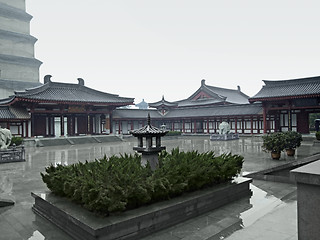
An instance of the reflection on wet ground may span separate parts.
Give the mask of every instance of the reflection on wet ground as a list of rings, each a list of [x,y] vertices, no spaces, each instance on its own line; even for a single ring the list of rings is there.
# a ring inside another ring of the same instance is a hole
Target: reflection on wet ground
[[[26,162],[0,164],[0,198],[15,200],[16,204],[12,207],[0,208],[0,239],[28,239],[32,240],[45,239],[70,239],[70,237],[49,222],[36,215],[32,212],[33,199],[29,193],[34,192],[42,192],[48,190],[41,179],[40,174],[49,164],[70,164],[80,161],[91,160],[115,154],[134,153],[132,149],[136,144],[136,139],[128,138],[122,142],[80,145],[30,148],[26,148]],[[296,203],[295,185],[269,182],[254,180],[251,186],[254,195],[249,199],[243,199],[200,217],[192,219],[171,228],[163,230],[145,239],[206,239],[209,235],[221,239],[225,238],[230,239],[271,239],[269,238],[259,238],[260,235],[273,236],[278,233],[282,238],[272,237],[276,239],[296,239],[296,224],[287,223],[284,227],[282,221],[277,226],[277,231],[273,231],[272,223],[276,222],[275,217],[285,221],[280,217],[283,211],[295,221]],[[288,157],[283,153],[281,160],[277,161],[270,159],[270,155],[261,150],[262,141],[261,137],[242,137],[238,140],[222,142],[210,141],[208,137],[185,137],[171,138],[163,138],[162,144],[169,150],[178,146],[182,151],[196,150],[200,152],[213,151],[218,155],[227,152],[244,156],[243,173],[254,172],[280,165],[298,159],[306,157],[315,153],[320,150],[312,146],[312,142],[303,142],[302,146],[296,150],[296,157]],[[271,220],[265,221],[269,215]],[[268,234],[261,232],[266,230]],[[240,234],[245,234],[245,238]]]

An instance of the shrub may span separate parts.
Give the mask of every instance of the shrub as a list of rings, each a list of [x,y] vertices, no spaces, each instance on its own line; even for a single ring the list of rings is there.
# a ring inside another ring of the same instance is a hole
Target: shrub
[[[181,132],[179,131],[170,131],[165,135],[168,136],[177,136],[181,135]]]
[[[173,149],[171,153],[164,151],[159,154],[159,168],[152,172],[149,165],[145,167],[141,166],[141,157],[139,154],[107,157],[91,162],[79,163],[67,166],[58,165],[56,166],[51,165],[45,169],[46,173],[41,173],[42,178],[52,192],[60,196],[67,197],[76,202],[82,205],[89,210],[102,215],[108,215],[113,212],[121,211],[134,208],[154,202],[171,198],[182,194],[185,192],[192,191],[224,182],[230,181],[235,176],[240,173],[243,162],[243,157],[238,155],[224,154],[216,158],[213,152],[199,153],[197,151],[187,152],[180,152],[179,149]]]
[[[14,144],[17,146],[21,145],[23,141],[23,139],[24,138],[20,137],[13,136],[11,140],[10,146],[12,146]]]
[[[264,151],[269,152],[274,152],[279,153],[285,149],[285,137],[284,133],[280,132],[275,132],[270,134],[262,136],[263,142],[263,143],[262,147]]]
[[[319,131],[315,133],[316,139],[319,140],[320,140],[320,131]]]
[[[301,142],[303,141],[302,136],[300,133],[293,131],[289,131],[284,133],[285,147],[285,149],[294,149],[301,146]]]

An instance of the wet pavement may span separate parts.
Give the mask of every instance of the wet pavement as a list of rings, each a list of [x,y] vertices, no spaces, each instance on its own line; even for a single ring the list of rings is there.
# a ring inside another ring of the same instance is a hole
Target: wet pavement
[[[133,153],[132,147],[136,145],[136,138],[126,138],[123,142],[47,147],[32,147],[26,148],[26,161],[0,164],[0,198],[15,200],[15,205],[0,208],[0,239],[21,240],[19,239],[34,240],[63,239],[67,240],[72,239],[48,221],[34,214],[31,209],[34,200],[29,193],[34,192],[39,192],[48,190],[41,179],[40,172],[43,172],[46,166],[59,163],[70,164],[80,161],[91,160],[115,154]],[[176,240],[181,239],[229,239],[274,239],[286,239],[290,240],[297,239],[296,198],[296,186],[292,184],[279,183],[254,180],[251,186],[253,193],[252,198],[245,198],[167,229],[162,230],[144,238],[145,240],[156,239]],[[313,146],[313,141],[303,141],[301,147],[297,149],[295,157],[287,157],[283,152],[280,160],[272,160],[269,153],[263,152],[261,148],[262,142],[261,137],[242,137],[238,140],[219,142],[210,141],[208,137],[193,136],[195,137],[173,137],[164,138],[162,142],[169,152],[174,147],[178,147],[184,151],[195,149],[201,152],[214,150],[217,155],[227,152],[243,155],[245,160],[242,172],[243,175],[277,166],[310,156],[320,151],[319,147]]]

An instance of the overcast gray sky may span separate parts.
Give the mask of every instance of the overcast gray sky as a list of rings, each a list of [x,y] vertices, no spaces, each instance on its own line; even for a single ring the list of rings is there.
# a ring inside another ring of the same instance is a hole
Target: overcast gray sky
[[[40,68],[40,81],[43,82],[43,75],[52,74],[52,81],[77,83],[78,76],[84,79],[86,86],[125,97],[134,97],[137,104],[143,98],[148,102],[159,101],[163,94],[168,102],[187,98],[200,87],[201,79],[206,79],[206,84],[218,87],[236,89],[239,84],[243,92],[250,96],[255,95],[263,85],[262,80],[281,80],[320,75],[320,26],[319,1],[271,0],[266,1],[252,0],[132,0],[55,0],[26,0],[27,12],[34,16],[31,22],[31,34],[39,39],[35,46],[35,57],[44,62]]]

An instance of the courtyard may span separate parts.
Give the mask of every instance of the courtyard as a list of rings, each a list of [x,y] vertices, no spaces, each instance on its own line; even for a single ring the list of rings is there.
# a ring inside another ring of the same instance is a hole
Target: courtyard
[[[68,146],[26,147],[26,162],[20,162],[0,164],[0,198],[14,200],[16,205],[0,208],[0,239],[21,239],[34,240],[63,239],[67,240],[71,238],[48,221],[34,214],[31,208],[34,202],[30,192],[41,192],[49,191],[41,179],[40,172],[44,171],[45,167],[51,164],[70,164],[80,161],[88,161],[115,154],[134,153],[132,149],[137,144],[135,138],[125,138],[120,142],[114,142],[95,144],[83,144]],[[250,187],[254,195],[250,198],[244,198],[198,217],[160,231],[144,238],[145,239],[164,239],[168,240],[191,239],[197,240],[204,239],[284,239],[293,240],[297,239],[296,194],[296,188],[294,184],[271,182],[259,180],[254,180]],[[162,143],[169,152],[172,148],[179,147],[182,151],[196,150],[200,152],[213,151],[218,155],[227,152],[244,156],[244,163],[242,171],[242,175],[267,169],[301,159],[320,152],[318,148],[314,146],[312,137],[305,136],[301,146],[294,157],[287,157],[283,152],[280,160],[272,160],[269,153],[263,152],[261,147],[262,143],[261,137],[242,137],[238,140],[230,141],[210,141],[208,136],[183,136],[179,137],[164,137]]]

